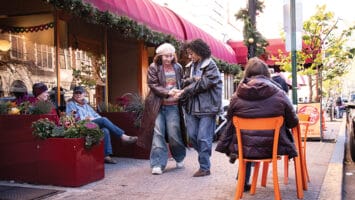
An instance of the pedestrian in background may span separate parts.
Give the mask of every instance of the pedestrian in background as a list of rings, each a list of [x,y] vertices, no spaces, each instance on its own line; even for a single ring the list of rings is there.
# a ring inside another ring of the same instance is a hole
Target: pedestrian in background
[[[198,153],[199,168],[193,175],[193,177],[198,177],[210,175],[210,170],[211,166],[210,159],[214,132],[216,125],[216,116],[220,110],[222,98],[222,82],[220,73],[215,62],[212,60],[210,47],[206,43],[200,39],[196,39],[185,45],[185,49],[191,62],[186,66],[184,79],[183,80],[183,89],[177,93],[177,94],[184,103],[187,131],[191,143],[193,147]]]
[[[174,46],[168,43],[164,43],[157,48],[153,63],[149,66],[148,70],[147,83],[150,89],[150,90],[145,102],[144,124],[151,124],[147,130],[147,134],[153,134],[151,151],[150,154],[150,163],[152,170],[152,174],[157,175],[162,174],[166,167],[169,155],[169,148],[173,158],[176,162],[176,168],[183,168],[184,164],[184,159],[186,155],[186,141],[186,134],[184,125],[180,124],[184,122],[182,111],[178,99],[175,95],[176,91],[181,88],[181,81],[183,74],[182,67],[177,61],[177,59]]]
[[[276,83],[280,85],[281,89],[285,91],[286,93],[287,94],[288,94],[289,88],[287,83],[285,79],[282,77],[281,76],[279,72],[275,72],[273,68],[269,68],[270,73],[271,75],[271,79],[276,82]]]

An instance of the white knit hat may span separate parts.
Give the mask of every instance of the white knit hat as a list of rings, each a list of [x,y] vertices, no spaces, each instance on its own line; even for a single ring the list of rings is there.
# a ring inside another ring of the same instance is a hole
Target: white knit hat
[[[174,46],[168,43],[163,43],[163,44],[159,46],[156,50],[156,54],[160,55],[172,53],[175,53],[175,49]]]

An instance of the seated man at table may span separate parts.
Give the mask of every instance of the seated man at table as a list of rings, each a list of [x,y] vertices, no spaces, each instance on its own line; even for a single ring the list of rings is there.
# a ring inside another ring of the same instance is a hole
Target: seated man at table
[[[278,84],[271,80],[269,70],[267,64],[263,61],[256,57],[250,59],[245,67],[244,76],[232,98],[228,112],[228,119],[232,119],[234,115],[245,118],[257,118],[283,116],[284,118],[284,123],[280,131],[278,153],[280,155],[287,155],[291,158],[296,157],[297,153],[292,134],[286,130],[295,127],[298,123],[298,117],[292,104],[286,94]],[[265,148],[257,146],[250,146],[250,148],[244,153],[250,157],[269,157],[269,151],[266,151]],[[248,191],[250,189],[249,180],[251,166],[248,162],[246,172],[246,179],[244,191]],[[254,133],[247,133],[254,136],[251,138],[256,141],[252,142],[265,141],[265,135],[261,136]],[[228,134],[235,134],[232,128]],[[245,143],[249,143],[246,137]],[[235,154],[237,154],[237,149],[235,149]]]
[[[89,120],[96,123],[103,130],[104,134],[105,155],[104,162],[111,164],[116,164],[116,161],[109,156],[112,154],[112,148],[110,140],[110,133],[120,138],[124,143],[133,144],[137,142],[138,137],[134,136],[129,136],[125,134],[123,130],[118,127],[105,117],[102,117],[90,106],[85,98],[86,93],[84,88],[81,86],[76,86],[73,91],[73,97],[67,101],[66,110],[67,115],[71,115],[74,114],[76,119],[83,120]]]

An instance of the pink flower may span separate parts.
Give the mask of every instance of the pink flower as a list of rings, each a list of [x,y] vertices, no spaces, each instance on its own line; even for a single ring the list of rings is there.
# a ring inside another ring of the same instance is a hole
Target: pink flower
[[[85,124],[85,127],[89,129],[93,129],[97,128],[97,125],[95,123],[89,122]]]
[[[129,102],[129,98],[125,96],[121,97],[116,98],[116,101],[119,106],[123,107],[127,106]]]

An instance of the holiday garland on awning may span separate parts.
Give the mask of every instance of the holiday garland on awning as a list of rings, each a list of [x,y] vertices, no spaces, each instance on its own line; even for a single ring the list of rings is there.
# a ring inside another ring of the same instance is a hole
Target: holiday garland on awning
[[[133,20],[125,16],[118,16],[111,13],[107,11],[106,12],[100,11],[96,8],[94,8],[91,4],[82,2],[82,0],[43,0],[44,2],[52,4],[56,8],[67,12],[75,15],[85,20],[90,23],[95,24],[100,24],[118,31],[123,38],[127,38],[141,40],[145,41],[148,44],[152,44],[157,47],[160,43],[168,42],[174,45],[178,50],[181,49],[183,42],[178,40],[172,35],[154,31],[142,24],[140,24]],[[231,64],[228,63],[219,59],[215,59],[217,63],[223,65],[219,65],[220,70],[225,73],[234,74],[239,73],[241,69],[239,65]]]
[[[35,26],[22,27],[16,26],[10,26],[0,25],[0,28],[2,32],[20,33],[22,33],[27,32],[25,33],[31,32],[35,32],[47,30],[51,28],[54,28],[54,22],[49,22],[51,23],[43,24]]]

